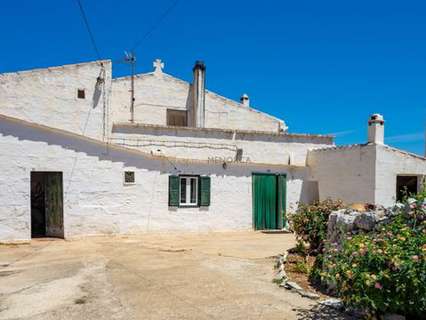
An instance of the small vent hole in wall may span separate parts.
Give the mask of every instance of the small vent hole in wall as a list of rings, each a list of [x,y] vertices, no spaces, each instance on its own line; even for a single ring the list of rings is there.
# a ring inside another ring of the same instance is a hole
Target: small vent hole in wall
[[[238,162],[241,162],[243,157],[243,149],[239,149],[239,147],[236,152],[235,160]]]
[[[127,184],[131,184],[135,183],[135,172],[133,171],[125,171],[124,174],[124,182]]]
[[[85,90],[83,89],[78,89],[77,95],[78,99],[85,99]]]

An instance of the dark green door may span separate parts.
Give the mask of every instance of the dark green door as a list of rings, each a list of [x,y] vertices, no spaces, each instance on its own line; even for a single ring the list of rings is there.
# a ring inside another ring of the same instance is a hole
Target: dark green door
[[[252,175],[253,189],[253,208],[254,228],[257,230],[280,229],[283,227],[286,207],[286,175],[280,175],[256,173]]]
[[[46,236],[55,237],[64,237],[63,215],[63,195],[62,176],[62,172],[49,172],[45,174],[45,208],[46,230]]]
[[[253,203],[254,217],[254,226],[256,230],[271,229],[277,229],[278,222],[277,219],[277,189],[276,176],[268,174],[253,174],[253,193],[254,199]]]

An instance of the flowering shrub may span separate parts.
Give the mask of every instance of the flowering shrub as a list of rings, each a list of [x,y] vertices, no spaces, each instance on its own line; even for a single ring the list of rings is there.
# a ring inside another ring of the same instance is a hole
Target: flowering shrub
[[[399,212],[391,223],[382,227],[377,233],[360,234],[346,240],[340,250],[331,246],[326,249],[324,254],[319,257],[311,275],[319,277],[322,283],[333,283],[337,294],[344,302],[346,306],[362,310],[370,315],[388,313],[396,313],[419,317],[426,312],[426,223],[425,219],[426,203],[421,196],[412,201],[408,199],[406,203],[400,207]]]
[[[401,210],[404,216],[410,221],[415,224],[426,220],[426,188],[422,188],[424,189],[416,195],[412,195],[404,200],[404,203],[397,204]]]
[[[338,210],[344,207],[342,201],[334,201],[329,199],[310,205],[300,204],[296,213],[290,216],[290,220],[293,230],[296,234],[299,247],[303,247],[305,243],[309,243],[309,248],[307,249],[310,254],[315,254],[321,252],[327,235],[327,225],[329,216],[332,211]]]

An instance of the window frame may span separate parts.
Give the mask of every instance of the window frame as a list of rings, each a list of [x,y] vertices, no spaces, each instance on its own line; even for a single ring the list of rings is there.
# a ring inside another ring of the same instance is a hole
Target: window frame
[[[198,175],[179,175],[179,207],[186,208],[191,208],[198,207],[200,206],[199,201],[199,192],[200,176]],[[186,180],[185,185],[186,190],[185,191],[185,195],[186,201],[190,201],[191,197],[191,182],[188,183],[188,179],[190,182],[193,178],[196,181],[195,186],[195,203],[187,202],[182,202],[182,196],[181,189],[182,183],[180,182],[184,179]]]

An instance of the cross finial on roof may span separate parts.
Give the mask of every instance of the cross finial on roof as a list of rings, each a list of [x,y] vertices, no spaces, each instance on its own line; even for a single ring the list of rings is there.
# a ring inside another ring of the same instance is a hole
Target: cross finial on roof
[[[155,67],[154,72],[160,74],[162,73],[162,69],[164,68],[164,63],[160,60],[162,59],[156,59],[153,63],[154,69]]]

